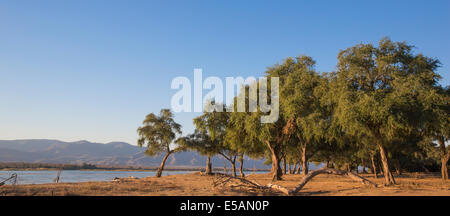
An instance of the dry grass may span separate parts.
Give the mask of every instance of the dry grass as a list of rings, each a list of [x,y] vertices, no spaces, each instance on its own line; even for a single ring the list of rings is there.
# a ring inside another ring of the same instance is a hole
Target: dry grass
[[[43,196],[129,196],[186,196],[190,195],[197,196],[224,196],[235,195],[239,196],[278,195],[282,194],[271,191],[252,190],[248,191],[239,186],[222,188],[214,187],[213,184],[214,176],[207,176],[196,173],[165,176],[159,178],[153,177],[149,177],[141,179],[131,179],[118,182],[100,182],[68,183],[6,186],[0,187],[0,195],[18,196],[32,196],[36,195]],[[312,195],[333,196],[364,196],[369,195],[376,196],[380,195],[387,196],[450,196],[450,181],[444,182],[436,175],[416,174],[405,174],[404,176],[396,178],[398,184],[393,186],[387,187],[382,186],[377,188],[362,185],[342,176],[328,175],[321,175],[317,176],[306,185],[298,195],[308,196]],[[301,179],[303,175],[285,175],[283,180],[275,183],[287,187],[295,187]],[[270,182],[270,176],[266,174],[253,174],[246,177],[261,184],[266,184]],[[363,175],[370,180],[382,185],[384,180],[381,178],[375,179],[369,175]]]

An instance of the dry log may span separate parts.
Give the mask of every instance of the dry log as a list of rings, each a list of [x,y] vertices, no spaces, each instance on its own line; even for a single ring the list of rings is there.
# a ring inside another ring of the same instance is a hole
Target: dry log
[[[350,178],[363,184],[371,185],[372,186],[376,187],[378,186],[374,183],[366,179],[351,172],[341,170],[337,170],[332,168],[328,168],[324,167],[324,168],[319,169],[312,172],[305,176],[302,180],[299,185],[292,190],[289,191],[289,195],[295,194],[296,193],[302,189],[307,183],[310,180],[314,177],[320,174],[333,174],[346,176]]]
[[[320,174],[333,174],[346,176],[350,178],[363,184],[369,185],[372,186],[377,187],[377,184],[374,183],[366,179],[351,172],[324,167],[324,168],[319,169],[312,172],[311,172],[304,177],[298,186],[291,190],[287,190],[287,189],[281,186],[269,184],[273,188],[278,190],[286,194],[287,195],[293,195],[300,191],[312,178]]]
[[[14,186],[17,182],[17,175],[16,173],[12,173],[10,177],[5,179],[0,182],[0,186],[2,186],[6,184],[6,182],[10,181]]]
[[[264,187],[267,187],[268,188],[277,190],[287,195],[290,195],[290,191],[286,188],[285,187],[270,183]]]
[[[247,185],[249,185],[258,188],[263,188],[265,187],[256,182],[243,178],[238,177],[234,177],[230,175],[222,175],[218,178],[215,179],[218,179],[214,182],[214,186],[220,185],[224,185],[228,183],[229,181],[233,180],[237,180]]]
[[[378,185],[366,179],[351,172],[324,167],[320,169],[313,171],[306,175],[296,187],[290,190],[282,186],[270,183],[264,186],[259,184],[260,183],[255,182],[242,178],[230,176],[221,176],[214,184],[215,186],[219,185],[223,185],[227,184],[231,180],[238,180],[243,183],[250,186],[260,189],[269,189],[279,191],[287,195],[293,195],[300,191],[311,179],[320,174],[332,174],[346,176],[360,183],[376,187]]]

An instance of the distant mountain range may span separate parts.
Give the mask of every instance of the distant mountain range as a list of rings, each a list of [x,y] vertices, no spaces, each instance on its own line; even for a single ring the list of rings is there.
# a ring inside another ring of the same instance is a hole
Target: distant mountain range
[[[87,163],[96,165],[146,167],[151,166],[159,166],[161,162],[163,155],[152,157],[144,154],[145,148],[141,148],[124,142],[112,142],[104,144],[85,141],[69,142],[65,142],[57,140],[35,139],[29,139],[27,140],[0,140],[0,162],[17,162],[40,163],[77,164]],[[195,152],[180,152],[171,155],[166,163],[166,166],[175,167],[187,166],[188,167],[202,167],[206,165],[206,157],[202,156]],[[263,165],[264,160],[255,160],[246,158],[244,162],[244,168],[253,169],[270,168],[267,166]],[[225,162],[228,168],[232,166],[220,156],[214,156],[212,162],[214,167],[223,167]]]

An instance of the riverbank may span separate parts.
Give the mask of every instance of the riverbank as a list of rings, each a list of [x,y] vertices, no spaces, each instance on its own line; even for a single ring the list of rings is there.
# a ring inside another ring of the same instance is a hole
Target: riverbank
[[[33,196],[37,195],[42,196],[185,196],[189,195],[198,196],[224,196],[235,195],[240,196],[281,195],[281,193],[268,190],[249,190],[240,186],[228,187],[220,187],[214,186],[215,176],[202,175],[199,171],[194,173],[182,174],[160,177],[162,178],[150,177],[137,179],[131,178],[126,178],[115,181],[95,182],[46,184],[30,185],[8,185],[0,187],[0,195],[19,196]],[[369,174],[362,175],[371,181],[380,185],[378,188],[362,185],[342,176],[328,175],[321,175],[317,176],[306,185],[297,195],[310,196],[421,196],[450,196],[450,181],[444,182],[437,175],[429,174],[408,173],[396,178],[398,184],[393,186],[386,187],[381,185],[384,183],[382,178],[375,179]],[[285,175],[283,181],[277,181],[276,184],[291,188],[297,185],[302,179],[303,175]],[[253,174],[246,177],[263,185],[267,184],[272,180],[269,174]]]
[[[91,171],[157,171],[159,167],[157,166],[141,166],[137,167],[129,166],[107,166],[103,165],[81,164],[62,164],[40,163],[35,163],[13,162],[0,162],[0,171],[51,171],[68,170]],[[206,167],[192,166],[166,166],[163,170],[170,171],[204,171]],[[256,172],[270,171],[267,169],[257,169],[244,168],[243,171]],[[222,171],[225,169],[221,167],[215,167],[212,171]],[[231,172],[232,168],[227,168],[227,172]]]

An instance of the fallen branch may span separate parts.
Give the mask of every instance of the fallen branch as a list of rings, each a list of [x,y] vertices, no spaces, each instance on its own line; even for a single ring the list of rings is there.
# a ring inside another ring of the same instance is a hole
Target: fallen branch
[[[243,178],[238,177],[234,177],[230,175],[220,175],[218,178],[217,176],[213,184],[215,185],[213,186],[224,185],[231,181],[232,180],[237,180],[247,185],[249,185],[258,188],[263,188],[265,187],[256,182]]]
[[[362,177],[357,175],[350,172],[328,168],[325,167],[314,171],[305,176],[297,187],[292,190],[289,191],[289,195],[291,195],[296,193],[302,189],[307,183],[310,180],[314,177],[320,174],[333,174],[346,176],[350,178],[363,184],[370,185],[376,187],[378,186],[374,183]]]
[[[267,185],[266,186],[267,188],[274,189],[279,191],[287,195],[291,195],[290,191],[286,188],[282,186],[270,183]]]
[[[17,174],[15,173],[13,173],[10,177],[5,179],[0,182],[0,186],[1,186],[5,185],[7,181],[10,181],[14,186],[17,182]]]
[[[351,172],[329,168],[324,167],[324,168],[319,169],[311,172],[303,178],[297,187],[290,190],[285,187],[278,185],[270,183],[267,185],[263,186],[256,182],[251,181],[243,178],[228,176],[221,176],[218,180],[214,182],[214,186],[221,185],[225,185],[232,180],[239,180],[240,182],[258,189],[269,189],[278,191],[283,193],[287,195],[293,195],[300,191],[311,179],[320,174],[332,174],[346,176],[358,182],[375,187],[378,185],[366,179]]]

